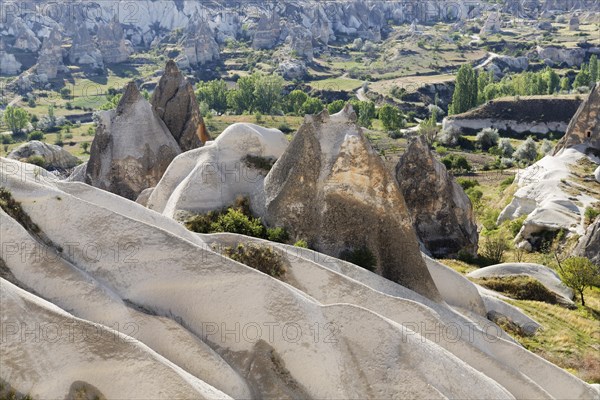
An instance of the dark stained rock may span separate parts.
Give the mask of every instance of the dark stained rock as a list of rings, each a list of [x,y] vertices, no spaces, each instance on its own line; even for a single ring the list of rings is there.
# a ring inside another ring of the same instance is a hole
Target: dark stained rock
[[[437,258],[457,256],[459,251],[463,250],[473,255],[477,255],[478,239],[478,233],[472,206],[470,200],[462,188],[447,171],[445,166],[435,158],[429,149],[424,137],[417,137],[410,144],[396,166],[396,177],[411,215],[417,234],[429,252]]]
[[[306,116],[305,121],[284,153],[275,164],[265,180],[266,208],[266,221],[271,225],[285,227],[294,239],[304,239],[316,250],[336,257],[347,251],[369,248],[376,260],[375,272],[433,299],[439,299],[439,294],[421,255],[418,243],[403,196],[394,178],[386,169],[378,154],[373,150],[356,121],[356,115],[349,105],[339,113],[331,116],[325,111],[315,116]]]
[[[100,112],[97,131],[91,146],[90,157],[86,171],[85,183],[111,192],[134,201],[144,189],[156,186],[169,164],[181,151],[177,143],[163,122],[150,105],[139,92],[134,82],[129,82],[116,110]]]
[[[597,83],[592,90],[588,97],[580,106],[578,110],[572,119],[567,129],[565,136],[559,141],[554,150],[554,154],[557,154],[560,150],[582,144],[600,153],[600,84]]]
[[[153,93],[151,103],[157,115],[162,119],[182,150],[187,151],[196,148],[201,147],[204,142],[210,140],[202,117],[200,113],[196,98],[192,86],[181,73],[173,60],[169,60],[165,68],[165,71]]]

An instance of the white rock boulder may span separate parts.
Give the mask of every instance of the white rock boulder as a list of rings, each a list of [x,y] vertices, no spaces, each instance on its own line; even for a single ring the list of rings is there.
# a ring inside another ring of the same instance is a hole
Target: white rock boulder
[[[147,207],[170,217],[178,218],[181,213],[203,213],[221,208],[232,204],[238,196],[248,197],[254,214],[263,215],[264,201],[263,181],[273,162],[282,155],[289,142],[279,130],[265,128],[252,124],[237,123],[230,126],[213,141],[207,142],[204,147],[186,152],[175,158],[150,196],[147,203]],[[265,162],[267,166],[256,166]]]
[[[34,140],[23,144],[11,151],[7,158],[24,161],[27,162],[27,159],[34,156],[41,157],[44,162],[43,168],[50,171],[57,170],[63,172],[77,166],[81,161],[63,148],[59,146],[42,142],[40,141]]]

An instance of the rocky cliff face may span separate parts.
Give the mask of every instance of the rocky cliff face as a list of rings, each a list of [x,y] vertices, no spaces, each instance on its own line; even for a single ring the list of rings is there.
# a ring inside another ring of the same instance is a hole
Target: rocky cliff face
[[[417,137],[410,144],[396,166],[396,177],[410,213],[418,236],[430,253],[434,256],[440,258],[457,256],[461,250],[473,255],[477,255],[478,234],[472,204],[462,188],[447,171],[445,166],[434,157],[423,137]]]
[[[130,81],[116,109],[100,113],[97,131],[91,146],[90,157],[86,171],[85,183],[111,192],[132,200],[135,200],[142,190],[156,185],[174,157],[182,151],[164,123],[140,93],[134,83]]]
[[[440,297],[421,256],[417,240],[404,199],[396,182],[366,139],[356,121],[356,115],[349,104],[342,112],[331,116],[325,111],[316,116],[308,116],[281,158],[277,161],[265,180],[266,220],[270,225],[286,227],[294,238],[307,240],[309,244],[319,251],[336,256],[348,251],[367,248],[372,252],[377,261],[376,271],[383,276],[402,284],[432,299]]]
[[[192,86],[179,71],[175,62],[170,60],[165,67],[165,71],[153,93],[151,103],[156,113],[163,121],[179,145],[182,151],[187,151],[202,146],[202,144],[210,139],[200,112]]]
[[[600,152],[600,84],[596,84],[587,98],[580,106],[568,127],[565,136],[559,141],[554,150],[554,154],[559,153],[563,149],[572,147],[578,145],[583,145],[588,148],[595,149],[596,152]]]
[[[72,39],[71,47],[69,50],[69,62],[72,64],[84,66],[88,66],[92,68],[104,68],[102,53],[98,49],[91,36],[84,20],[76,20],[67,28],[73,34],[70,36]]]

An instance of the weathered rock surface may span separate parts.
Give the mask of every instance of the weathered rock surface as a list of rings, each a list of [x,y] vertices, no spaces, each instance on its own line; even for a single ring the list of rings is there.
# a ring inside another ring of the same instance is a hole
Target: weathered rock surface
[[[551,292],[560,297],[559,301],[564,304],[573,305],[574,291],[563,284],[558,274],[553,270],[543,265],[530,263],[504,263],[486,267],[470,272],[467,276],[473,278],[486,278],[497,277],[520,276],[528,276],[537,280],[547,288]]]
[[[15,17],[11,26],[8,33],[13,35],[15,38],[14,47],[15,49],[24,50],[30,52],[35,52],[39,49],[41,45],[41,41],[37,37],[33,31],[29,28],[21,18]]]
[[[207,20],[202,18],[197,12],[186,29],[186,33],[182,41],[184,52],[185,63],[192,65],[201,65],[218,60],[220,57],[220,49],[215,39],[215,35]]]
[[[545,96],[529,96],[516,101],[512,98],[503,98],[495,99],[467,112],[444,118],[443,125],[444,130],[454,128],[471,133],[487,128],[497,129],[501,132],[508,132],[546,134],[553,132],[566,132],[569,123],[582,103],[581,99],[573,98],[557,98]]]
[[[103,58],[102,54],[98,49],[92,39],[92,38],[84,21],[75,20],[70,28],[73,34],[71,47],[69,50],[69,62],[76,65],[87,66],[91,68],[104,68]]]
[[[493,71],[496,78],[500,79],[508,72],[513,72],[517,73],[526,71],[529,65],[529,61],[527,57],[524,56],[520,57],[515,57],[503,55],[493,54],[481,66],[487,71]]]
[[[117,19],[113,18],[108,24],[99,25],[97,35],[98,46],[103,58],[103,62],[106,64],[120,63],[126,61],[130,55],[134,52],[134,50],[130,42],[124,38],[124,32],[123,28]]]
[[[273,48],[280,38],[281,30],[281,20],[278,13],[273,13],[271,14],[265,14],[260,18],[255,31],[252,43],[252,47],[256,49],[269,49]]]
[[[156,185],[171,162],[181,151],[179,146],[163,122],[150,105],[139,92],[134,82],[129,82],[116,109],[100,113],[98,127],[91,147],[85,182],[91,185],[111,192],[132,200],[135,200],[142,190]]]
[[[23,161],[32,156],[38,156],[43,158],[45,163],[44,168],[50,171],[56,170],[63,171],[73,168],[79,164],[80,160],[61,147],[55,145],[33,140],[19,146],[9,153],[8,158]]]
[[[600,84],[596,84],[586,100],[582,103],[568,126],[566,134],[557,144],[554,151],[555,155],[565,148],[569,148],[578,145],[595,150],[600,156]]]
[[[562,150],[558,154],[545,157],[526,169],[518,171],[515,181],[518,188],[511,201],[501,213],[498,219],[498,223],[523,216],[527,216],[520,231],[515,240],[518,246],[527,249],[539,249],[543,242],[543,236],[545,232],[556,232],[562,229],[569,234],[583,235],[585,231],[584,220],[583,216],[586,208],[592,206],[600,196],[600,186],[593,184],[583,186],[575,181],[579,180],[574,174],[573,170],[577,165],[598,164],[600,159],[590,155],[585,155],[585,146],[580,145]]]
[[[600,218],[597,218],[587,229],[584,236],[581,237],[574,252],[575,255],[589,258],[594,264],[600,265]]]
[[[400,159],[396,167],[396,177],[418,236],[430,253],[434,256],[440,258],[457,256],[461,250],[473,255],[477,255],[478,235],[472,204],[462,188],[447,171],[445,166],[434,157],[423,136],[414,139]]]
[[[483,36],[487,35],[497,33],[501,31],[501,18],[500,13],[496,12],[492,12],[488,17],[485,22],[479,34]]]
[[[356,121],[356,114],[348,104],[340,113],[331,116],[325,111],[315,116],[308,116],[283,155],[275,164],[265,180],[266,210],[265,220],[272,225],[286,227],[293,238],[306,240],[317,250],[337,257],[344,252],[367,247],[377,259],[377,272],[387,278],[400,283],[432,299],[440,297],[421,256],[416,236],[404,199],[396,181],[386,169],[382,161],[367,141]]]
[[[204,147],[184,153],[175,158],[150,196],[146,206],[171,218],[182,219],[192,213],[204,213],[232,205],[238,196],[248,197],[253,212],[258,215],[264,215],[264,196],[263,183],[268,171],[267,165],[260,166],[247,160],[249,155],[258,161],[269,164],[281,156],[289,143],[281,132],[275,129],[268,129],[252,124],[237,123],[230,126],[213,142],[208,142]]]
[[[192,85],[185,78],[179,70],[175,62],[171,60],[167,62],[164,73],[154,91],[150,101],[156,113],[163,121],[179,145],[182,151],[186,151],[197,148],[210,139],[198,106]]]
[[[576,66],[580,66],[583,62],[585,58],[586,52],[583,48],[561,48],[554,46],[542,47],[538,46],[537,53],[541,60],[549,60],[558,65],[565,64],[570,67]]]
[[[17,61],[14,55],[1,50],[0,59],[0,74],[9,75],[15,75],[19,73],[21,69],[22,65],[21,63]]]
[[[60,71],[64,68],[63,59],[62,40],[62,36],[58,28],[53,28],[48,37],[43,41],[36,69],[36,73],[39,75],[45,75],[49,79],[55,79],[59,71]]]
[[[15,390],[39,398],[65,398],[77,380],[107,398],[320,398],[440,398],[597,398],[598,392],[580,379],[526,350],[484,317],[481,302],[469,281],[440,264],[434,271],[446,284],[452,281],[464,296],[449,292],[440,304],[358,266],[306,249],[260,241],[282,255],[287,271],[281,281],[222,256],[210,244],[254,243],[257,239],[236,235],[195,235],[178,223],[130,201],[86,185],[37,177],[20,162],[0,158],[0,168],[4,184],[47,241],[43,241],[21,221],[0,210],[0,248],[5,249],[0,266],[0,319],[33,329],[39,326],[64,327],[65,340],[27,341],[18,334],[7,334],[0,343],[0,378]],[[432,329],[453,333],[433,335]],[[314,328],[319,328],[319,340],[315,340]]]

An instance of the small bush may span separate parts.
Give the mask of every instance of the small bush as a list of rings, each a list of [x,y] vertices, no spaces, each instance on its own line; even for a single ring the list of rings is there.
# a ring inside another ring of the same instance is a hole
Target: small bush
[[[552,304],[556,304],[558,302],[555,294],[547,289],[545,286],[536,279],[526,276],[507,276],[501,277],[482,278],[474,281],[482,286],[495,291],[503,293],[516,300],[527,300],[540,301]]]
[[[472,204],[475,205],[479,204],[483,196],[483,192],[473,187],[469,188],[470,189],[465,190],[465,192],[469,198]]]
[[[289,238],[289,236],[287,232],[284,228],[280,227],[275,227],[277,228],[268,228],[266,231],[267,239],[274,242],[285,243],[286,243]]]
[[[232,259],[271,276],[276,278],[280,278],[284,276],[286,271],[282,257],[274,251],[271,247],[257,244],[249,244],[245,246],[241,244],[234,248],[229,247],[223,248],[223,254]]]
[[[217,214],[210,212],[207,214],[201,214],[195,215],[187,220],[184,224],[188,230],[199,233],[211,233],[212,224],[216,221]]]
[[[260,219],[249,217],[237,209],[229,208],[226,213],[219,215],[216,221],[211,224],[211,230],[214,232],[225,232],[234,233],[257,237],[264,237],[265,228]]]
[[[600,210],[591,207],[587,207],[584,213],[585,223],[589,225],[589,224],[593,223],[600,213]]]
[[[588,258],[582,257],[571,257],[559,264],[559,274],[564,284],[572,289],[580,295],[582,306],[585,306],[584,292],[586,288],[600,285],[600,266],[593,264]]]
[[[247,155],[243,160],[248,167],[254,168],[268,172],[270,171],[276,160],[272,158],[268,158],[259,156]]]
[[[523,225],[524,220],[528,217],[526,216],[522,216],[520,217],[515,219],[507,222],[508,228],[513,238],[517,236],[517,235],[520,231]]]
[[[28,138],[29,141],[34,140],[42,141],[44,138],[44,133],[41,131],[37,130],[35,131],[31,131],[33,132],[29,133]]]
[[[46,164],[46,163],[45,159],[41,156],[37,155],[33,155],[29,157],[24,161],[27,163],[39,166],[40,167],[45,168]]]
[[[301,239],[297,241],[294,244],[295,247],[306,248],[308,248],[308,244],[305,240]]]
[[[475,179],[470,179],[460,177],[456,179],[457,183],[465,190],[472,188],[476,186],[479,186],[479,182]]]
[[[358,248],[350,250],[346,250],[341,253],[339,258],[341,259],[362,267],[370,271],[374,272],[377,262],[376,258],[373,254],[366,246],[363,246]]]
[[[499,135],[498,130],[490,128],[486,128],[477,133],[476,140],[479,146],[485,151],[489,150],[489,149],[498,144],[499,140]]]
[[[486,261],[491,264],[497,264],[502,263],[504,258],[504,254],[509,247],[507,240],[503,236],[499,235],[489,236],[485,237],[479,249],[479,253],[481,257],[485,258]]]
[[[289,133],[293,132],[293,128],[292,130],[289,125],[285,122],[281,122],[278,126],[277,129],[281,131],[283,133]]]
[[[508,186],[512,185],[515,179],[515,175],[511,177],[507,178],[502,181],[501,180],[500,187],[503,192]]]
[[[454,147],[458,145],[461,138],[462,133],[460,129],[453,127],[447,130],[443,130],[439,135],[437,139],[438,142],[446,146]]]

